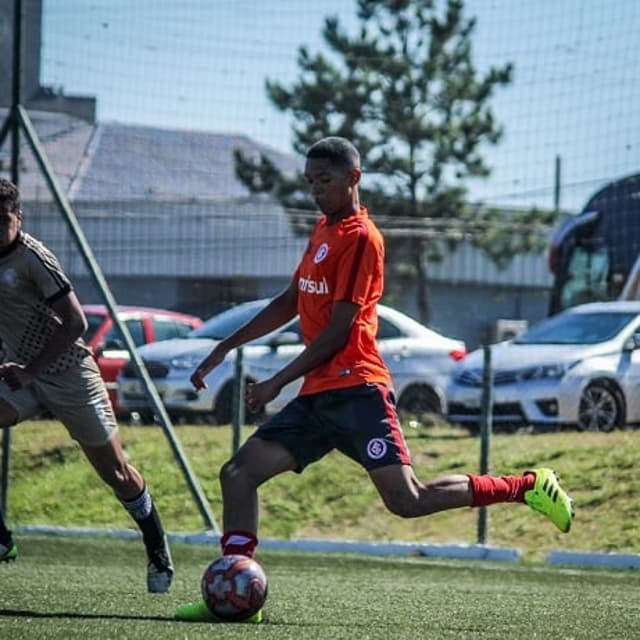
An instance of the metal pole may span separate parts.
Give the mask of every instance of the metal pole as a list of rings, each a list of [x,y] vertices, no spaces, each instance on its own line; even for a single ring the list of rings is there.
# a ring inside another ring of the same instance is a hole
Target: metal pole
[[[9,132],[13,124],[14,120],[14,114],[13,109],[10,109],[8,114],[0,130],[0,148],[4,143],[5,139]]]
[[[206,525],[215,532],[219,532],[205,496],[200,487],[196,477],[192,471],[174,431],[173,426],[155,387],[142,360],[139,356],[127,326],[118,317],[115,300],[71,207],[63,191],[59,186],[38,139],[37,134],[25,109],[19,105],[17,111],[28,141],[56,201],[79,247],[80,251],[104,298],[114,323],[123,337],[131,359],[146,391],[148,397],[160,420],[161,425],[168,439],[175,457],[184,474],[190,489]]]
[[[560,210],[560,203],[561,181],[561,157],[558,155],[556,155],[555,162],[554,187],[554,209],[557,214]]]
[[[0,145],[9,131],[11,131],[11,174],[13,183],[18,187],[19,181],[19,174],[20,134],[17,113],[17,109],[21,99],[21,47],[22,25],[22,0],[14,0],[13,54],[12,77],[12,103],[10,113],[0,132]],[[11,427],[3,429],[2,444],[2,467],[0,471],[0,498],[3,517],[7,517],[8,509],[8,496],[11,438]]]
[[[240,447],[241,431],[245,421],[245,400],[244,402],[245,390],[244,370],[243,361],[243,348],[239,346],[236,351],[234,386],[233,403],[233,421],[232,425],[233,431],[232,453],[235,454]]]
[[[20,133],[16,111],[21,101],[21,52],[22,30],[22,0],[14,0],[13,54],[12,83],[12,93],[11,116],[13,120],[11,129],[12,135],[11,162],[11,170],[12,180],[18,187],[19,175],[19,153]]]
[[[483,345],[483,378],[480,433],[481,439],[480,466],[480,474],[489,474],[490,466],[489,460],[490,456],[490,446],[492,426],[493,382],[493,376],[491,360],[491,349],[489,345]],[[485,544],[487,536],[488,514],[486,507],[481,507],[478,514],[477,537],[478,544]]]

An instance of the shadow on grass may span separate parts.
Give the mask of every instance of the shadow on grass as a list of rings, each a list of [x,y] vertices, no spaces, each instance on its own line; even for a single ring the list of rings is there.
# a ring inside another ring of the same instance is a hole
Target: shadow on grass
[[[0,616],[45,619],[100,619],[131,620],[160,621],[166,622],[169,621],[175,622],[174,617],[144,615],[132,615],[88,613],[66,612],[45,612],[29,610],[0,609]]]
[[[214,625],[226,625],[222,622],[217,623],[200,621],[177,620],[172,617],[148,615],[135,615],[65,612],[44,612],[31,610],[9,609],[0,609],[0,617],[32,618],[39,619],[100,620],[108,620],[170,622],[189,625],[199,624]],[[368,628],[369,622],[365,620],[353,623],[338,623],[332,624],[325,621],[315,622],[301,622],[275,621],[266,616],[261,626],[268,625],[275,625],[283,627],[320,628],[332,627],[339,628]],[[233,622],[227,624],[244,626],[242,623]],[[390,624],[389,629],[396,629],[394,625]]]

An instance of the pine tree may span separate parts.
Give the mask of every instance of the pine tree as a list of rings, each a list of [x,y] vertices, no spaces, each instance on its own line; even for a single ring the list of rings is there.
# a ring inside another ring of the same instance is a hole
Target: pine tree
[[[299,79],[289,88],[269,79],[266,83],[267,95],[278,110],[293,114],[293,147],[302,156],[310,145],[324,136],[337,135],[351,139],[361,152],[368,187],[362,197],[388,238],[388,265],[400,265],[416,278],[417,306],[423,323],[429,320],[427,261],[441,259],[446,244],[472,229],[474,242],[488,252],[499,265],[504,265],[520,250],[540,249],[547,217],[535,211],[513,218],[508,228],[497,212],[470,211],[465,202],[466,180],[489,176],[489,169],[482,156],[482,146],[498,144],[502,134],[489,103],[496,89],[512,81],[512,65],[508,63],[479,74],[472,61],[472,38],[476,24],[475,18],[465,18],[462,0],[356,0],[359,29],[355,35],[348,35],[335,17],[326,17],[323,32],[327,53],[313,54],[304,46],[298,50]],[[267,157],[251,158],[236,153],[236,174],[253,192],[270,191],[288,208],[310,208],[301,176],[286,179]]]

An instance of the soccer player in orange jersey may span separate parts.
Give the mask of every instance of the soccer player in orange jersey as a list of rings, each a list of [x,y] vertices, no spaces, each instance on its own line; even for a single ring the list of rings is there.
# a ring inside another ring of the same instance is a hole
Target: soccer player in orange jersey
[[[306,349],[273,377],[247,386],[247,405],[256,412],[274,398],[287,383],[304,376],[299,396],[258,428],[220,472],[223,499],[223,535],[221,539],[222,553],[253,556],[258,540],[258,486],[286,470],[299,472],[335,448],[364,467],[387,509],[400,517],[411,518],[459,507],[484,506],[500,502],[525,503],[549,517],[560,530],[569,531],[573,515],[572,503],[549,468],[535,469],[518,476],[450,475],[423,482],[416,477],[397,415],[391,378],[376,346],[377,316],[376,307],[383,293],[384,247],[382,236],[359,199],[358,186],[361,177],[360,156],[353,144],[344,138],[327,137],[314,144],[307,152],[305,175],[313,197],[322,214],[310,236],[309,243],[288,287],[242,328],[218,344],[194,371],[191,380],[196,390],[206,387],[205,376],[223,361],[229,351],[270,332],[299,315]],[[202,602],[178,608],[177,619],[213,619]]]

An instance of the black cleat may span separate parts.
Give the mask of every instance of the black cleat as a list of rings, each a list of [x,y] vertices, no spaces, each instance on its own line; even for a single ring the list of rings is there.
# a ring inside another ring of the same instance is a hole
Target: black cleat
[[[150,593],[165,593],[169,591],[172,580],[174,569],[170,552],[165,535],[162,546],[152,550],[147,550],[149,559],[147,571],[147,588]]]

